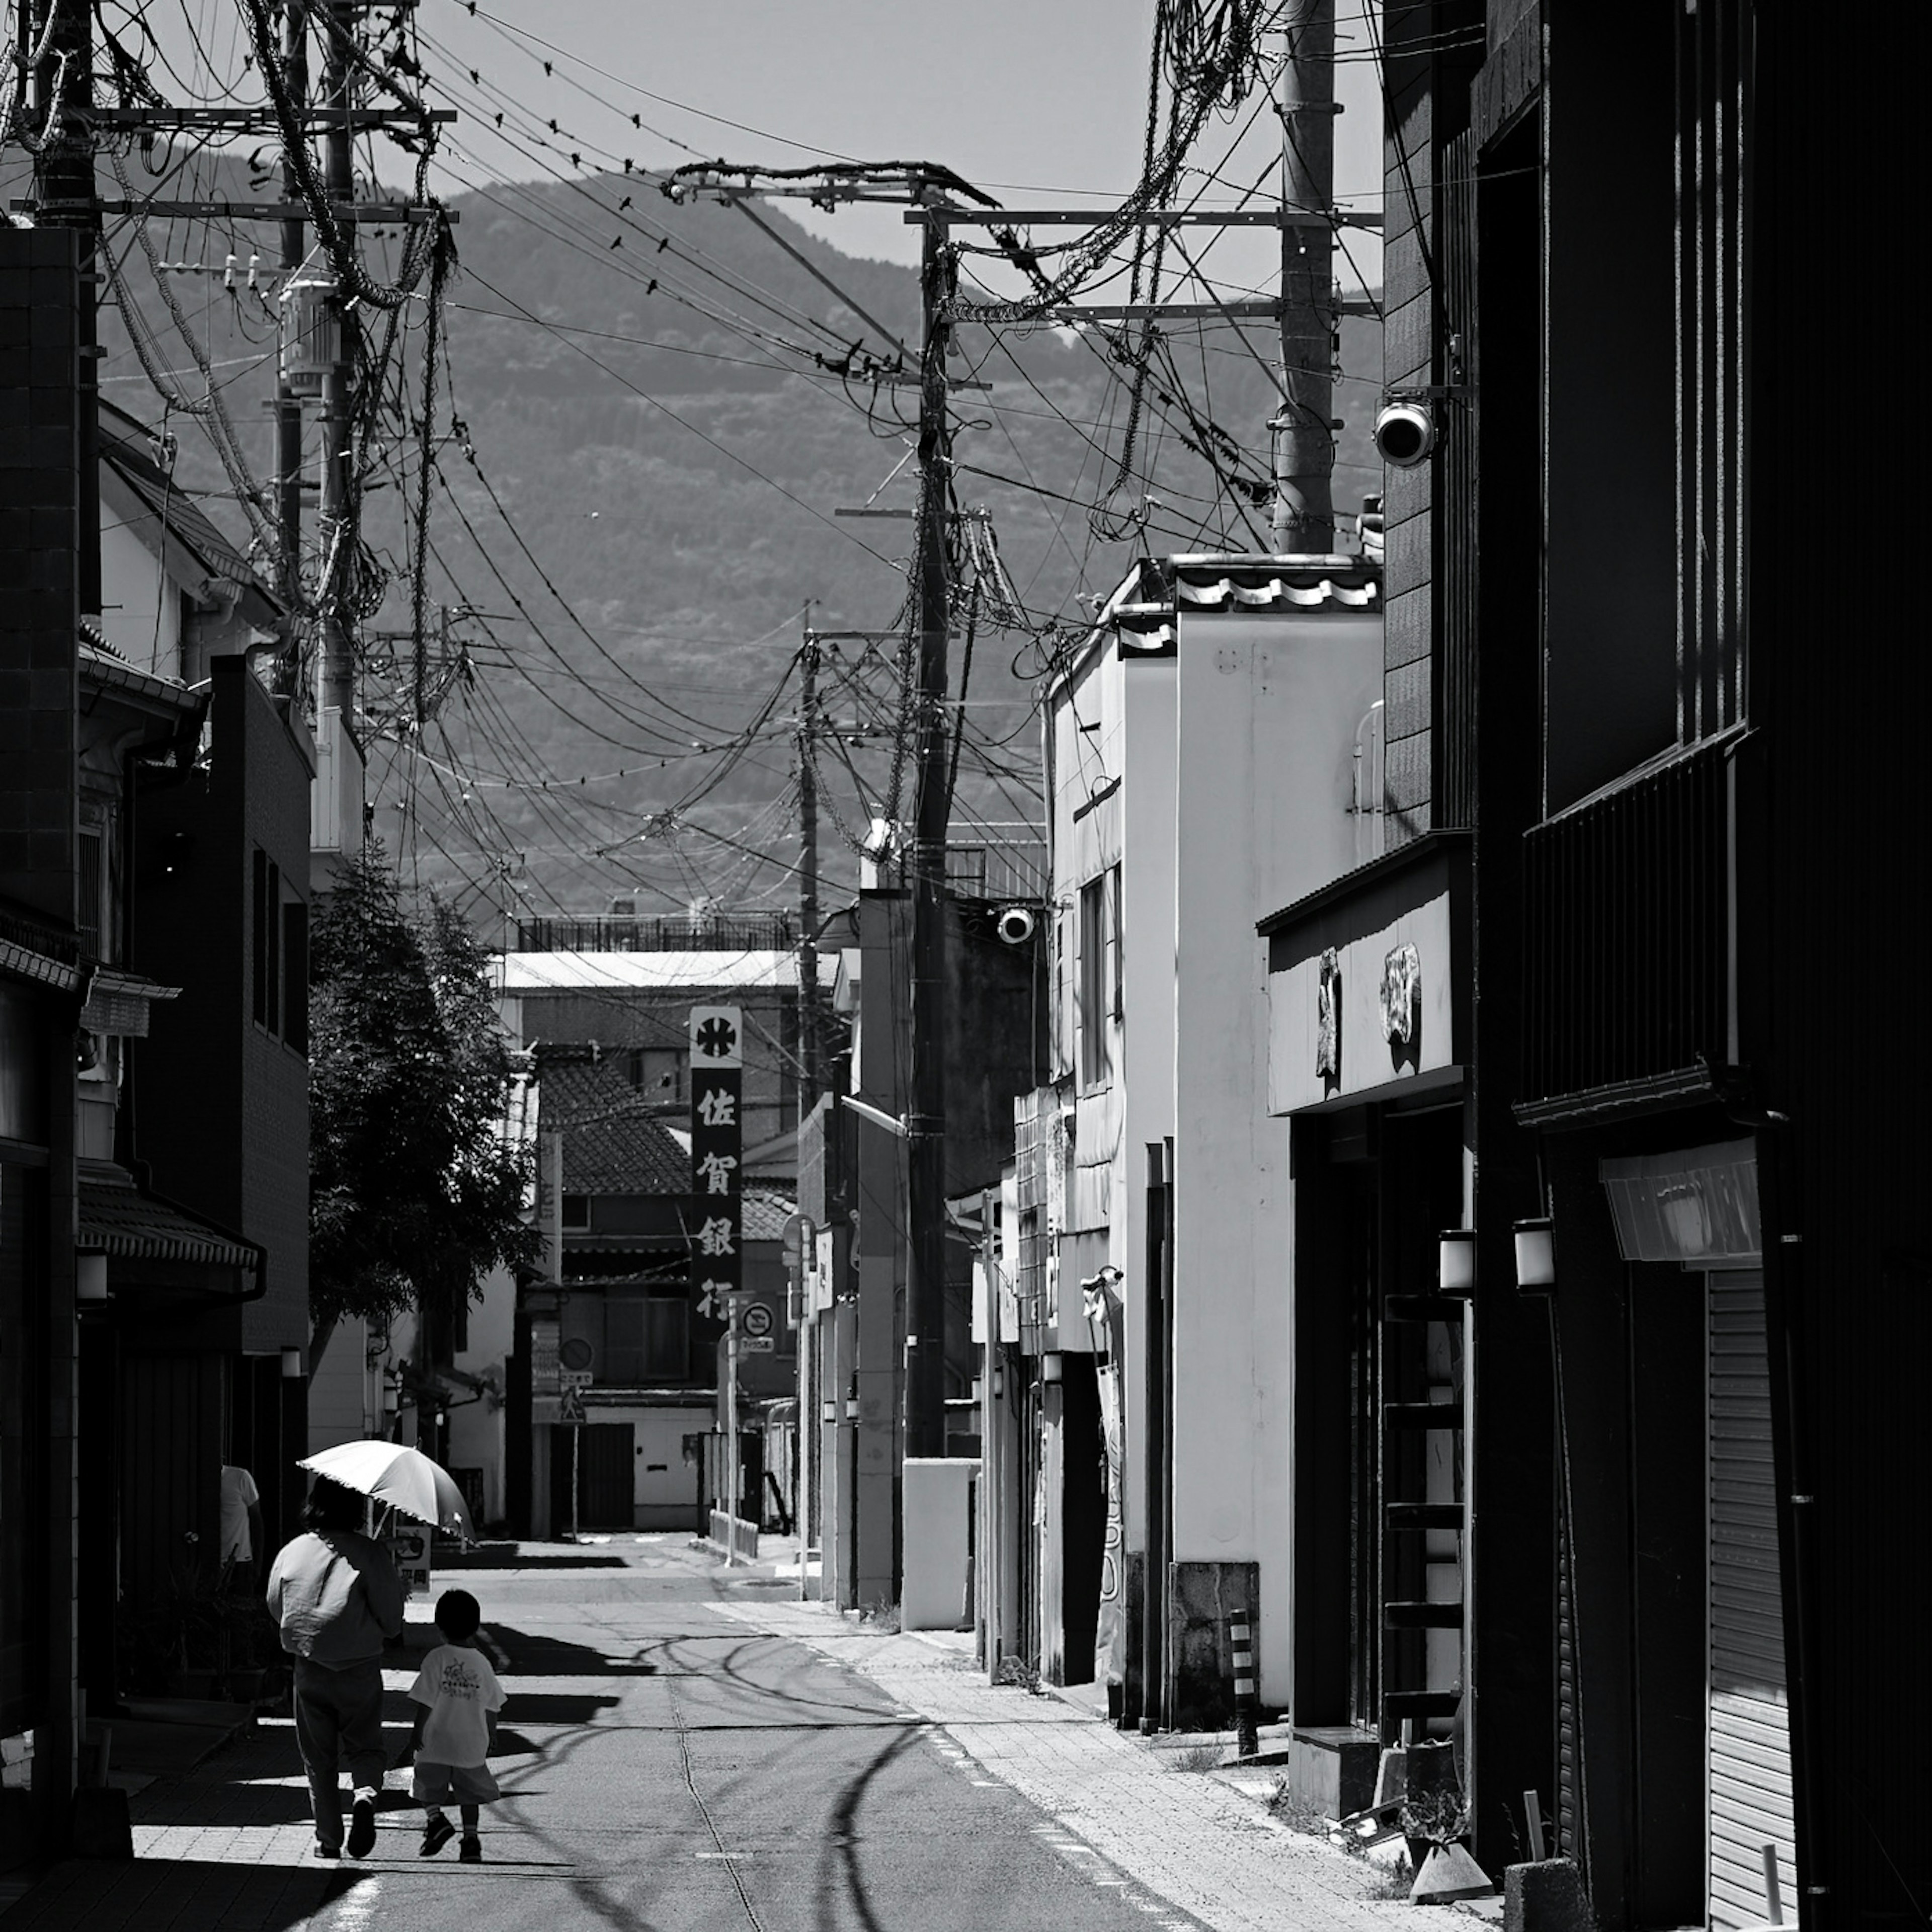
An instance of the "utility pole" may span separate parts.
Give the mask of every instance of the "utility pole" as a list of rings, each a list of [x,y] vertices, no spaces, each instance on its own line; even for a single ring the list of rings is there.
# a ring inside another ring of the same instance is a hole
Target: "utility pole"
[[[302,405],[284,377],[278,382],[277,406],[277,496],[282,568],[280,586],[291,628],[286,652],[292,690],[296,652],[292,628],[302,591],[302,500],[303,480],[303,429]],[[306,113],[308,88],[307,0],[287,0],[284,22],[283,68],[285,85],[299,119]],[[304,224],[298,213],[281,222],[280,261],[286,282],[298,272],[304,258]],[[292,209],[299,209],[302,194],[292,158],[285,152],[282,172],[284,201]]]
[[[1277,553],[1327,553],[1334,549],[1331,367],[1338,310],[1333,290],[1334,0],[1290,0],[1282,21],[1288,39],[1277,104],[1283,133],[1283,204],[1280,329],[1286,402],[1270,424],[1276,492],[1270,533]]]
[[[363,846],[363,759],[354,733],[355,674],[354,640],[339,589],[352,572],[353,560],[338,553],[349,528],[351,512],[354,381],[360,322],[338,287],[337,357],[324,382],[320,524],[324,568],[318,709],[326,730],[326,713],[333,710],[339,848],[345,861]],[[325,188],[335,208],[345,248],[353,254],[358,230],[352,214],[341,212],[353,204],[354,67],[350,56],[356,33],[356,0],[323,0],[326,42],[323,118],[326,124]]]
[[[84,615],[98,616],[101,607],[98,464],[98,290],[100,280],[96,253],[101,224],[97,194],[93,124],[92,12],[90,0],[43,0],[43,4],[22,10],[22,56],[45,36],[45,52],[33,75],[33,99],[44,141],[33,163],[34,196],[40,225],[71,229],[79,235],[80,356],[76,397],[80,460],[80,609]]]
[[[948,954],[945,873],[950,806],[945,707],[950,596],[946,542],[950,458],[946,362],[956,280],[954,254],[944,222],[930,218],[922,225],[920,280],[922,315],[918,454],[920,489],[915,574],[920,647],[917,701],[917,785],[911,866],[910,1099],[906,1116],[910,1260],[907,1295],[905,1454],[910,1457],[944,1456],[946,1219],[946,1095],[944,1042]]]
[[[799,1114],[801,1124],[815,1104],[824,1087],[819,1007],[818,934],[820,916],[818,884],[818,806],[814,764],[818,639],[811,627],[812,600],[807,599],[803,610],[803,641],[800,662],[801,692],[799,740],[800,776],[800,896],[801,929],[799,954],[800,992],[800,1057],[802,1070]]]
[[[74,1812],[72,1796],[84,1742],[85,1690],[81,1683],[80,1573],[84,1562],[77,1510],[83,1414],[76,1262],[56,1241],[40,1273],[46,1285],[42,1336],[28,1371],[46,1392],[40,1474],[24,1499],[44,1512],[38,1575],[22,1584],[23,1606],[37,1602],[44,1634],[39,1664],[23,1687],[40,1695],[31,1784],[35,1834],[50,1847],[63,1845]],[[77,614],[98,616],[101,606],[98,444],[98,214],[93,153],[91,0],[49,0],[20,9],[22,61],[46,39],[44,55],[32,76],[32,98],[44,144],[34,157],[34,193],[42,224],[76,230],[78,274],[74,412],[79,470],[73,526]],[[70,1072],[62,1100],[50,1106],[47,1211],[56,1218],[74,1213],[76,1101]],[[62,653],[72,662],[74,614],[56,600]],[[8,444],[16,448],[52,436],[52,428],[9,430]],[[50,1053],[58,1082],[62,1057]],[[39,661],[14,656],[14,664]]]

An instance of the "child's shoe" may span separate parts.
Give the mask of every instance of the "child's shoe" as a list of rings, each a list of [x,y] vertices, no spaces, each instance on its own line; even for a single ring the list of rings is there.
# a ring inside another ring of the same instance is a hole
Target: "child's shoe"
[[[461,1840],[459,1850],[459,1860],[462,1862],[482,1862],[482,1849],[479,1836],[471,1834],[464,1836]]]
[[[374,1848],[376,1834],[376,1793],[371,1790],[356,1792],[345,1847],[349,1856],[358,1860],[366,1858]]]
[[[455,1828],[446,1815],[439,1813],[430,1817],[425,1825],[418,1855],[424,1857],[434,1857],[455,1834]]]

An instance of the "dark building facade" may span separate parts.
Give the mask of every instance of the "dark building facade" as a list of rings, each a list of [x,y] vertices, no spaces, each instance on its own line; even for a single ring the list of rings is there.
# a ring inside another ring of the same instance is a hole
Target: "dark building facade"
[[[1298,1359],[1297,1729],[1385,1742],[1408,1716],[1456,1744],[1478,1855],[1492,1871],[1522,1856],[1532,1791],[1605,1928],[1753,1924],[1772,1916],[1766,1847],[1785,1912],[1814,1928],[1918,1920],[1926,1689],[1910,1663],[1926,1562],[1895,1512],[1928,1462],[1916,1382],[1928,1316],[1918,1188],[1928,1131],[1912,1102],[1927,1056],[1879,966],[1923,951],[1921,897],[1895,874],[1927,692],[1910,572],[1879,571],[1854,609],[1816,543],[1821,501],[1850,479],[1906,553],[1927,484],[1883,411],[1815,406],[1820,234],[1848,262],[1898,260],[1867,184],[1906,168],[1916,20],[1873,62],[1856,39],[1744,0],[1620,8],[1499,4],[1388,8],[1388,386],[1432,412],[1434,448],[1388,477],[1388,853],[1352,877],[1262,922],[1281,994],[1334,1000],[1340,1058],[1293,1070]],[[1404,1078],[1389,1005],[1405,946],[1448,992],[1453,1068],[1432,1097]],[[1829,334],[1874,397],[1910,382],[1911,335],[1874,309]],[[1310,1453],[1353,1442],[1357,1545]]]
[[[0,240],[0,393],[8,414],[0,475],[0,1863],[65,1844],[86,1727],[178,1660],[199,1601],[221,1587],[220,1467],[241,1462],[260,1472],[268,1534],[280,1532],[290,1499],[278,1480],[301,1432],[306,1304],[306,1076],[298,1037],[278,1039],[274,1064],[253,1059],[249,985],[228,955],[252,944],[247,857],[225,868],[221,856],[271,849],[304,898],[309,759],[303,736],[238,655],[202,656],[200,688],[183,680],[174,650],[142,668],[116,650],[99,626],[104,589],[92,481],[98,459],[78,237],[64,232],[9,230]],[[156,538],[163,598],[182,616],[175,647],[220,642],[171,587],[166,538]],[[301,922],[277,910],[276,946],[297,934],[281,1013],[300,1012],[307,976]],[[235,602],[272,616],[268,592],[237,578]],[[222,1671],[245,1661],[232,1647],[186,1662]],[[255,641],[245,613],[230,650]]]

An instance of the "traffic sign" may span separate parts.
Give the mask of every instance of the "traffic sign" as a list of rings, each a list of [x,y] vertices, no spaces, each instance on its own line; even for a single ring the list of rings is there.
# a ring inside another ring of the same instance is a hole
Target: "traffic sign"
[[[742,1318],[742,1334],[748,1338],[770,1336],[774,1324],[771,1307],[762,1302],[754,1302],[744,1309]]]
[[[775,1352],[776,1345],[775,1338],[768,1334],[762,1335],[746,1334],[740,1337],[740,1346],[746,1353],[764,1353]]]
[[[560,1410],[560,1420],[565,1424],[582,1425],[585,1420],[585,1412],[581,1388],[571,1386],[565,1390],[561,1399]]]
[[[592,1386],[594,1380],[593,1372],[589,1369],[560,1367],[558,1373],[560,1389],[568,1390],[580,1390]]]

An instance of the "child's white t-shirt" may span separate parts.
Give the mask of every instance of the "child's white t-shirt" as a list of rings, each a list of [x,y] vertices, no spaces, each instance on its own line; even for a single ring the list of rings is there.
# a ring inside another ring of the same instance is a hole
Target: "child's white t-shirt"
[[[445,1643],[428,1654],[409,1694],[412,1700],[428,1707],[417,1756],[422,1761],[456,1767],[477,1767],[486,1762],[488,1738],[487,1712],[502,1708],[506,1696],[489,1663],[477,1649]]]

